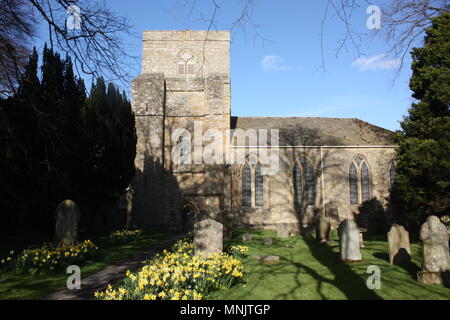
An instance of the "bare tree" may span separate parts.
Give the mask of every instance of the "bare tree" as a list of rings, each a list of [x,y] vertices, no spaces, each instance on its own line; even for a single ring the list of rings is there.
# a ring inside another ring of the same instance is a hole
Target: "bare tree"
[[[374,37],[385,39],[388,46],[388,52],[400,60],[395,77],[401,71],[405,57],[413,46],[420,41],[425,29],[431,25],[431,20],[442,12],[450,10],[449,0],[389,0],[384,4],[379,6],[381,13],[381,28],[370,32],[357,31],[353,24],[353,15],[360,10],[366,10],[372,3],[368,0],[325,0],[326,6],[321,23],[320,31],[322,63],[321,67],[325,70],[324,43],[324,35],[326,31],[328,18],[342,23],[343,36],[338,41],[335,53],[337,57],[343,49],[347,51],[352,47],[356,50],[358,57],[362,55],[362,44],[364,40]],[[268,41],[258,31],[258,26],[252,17],[257,4],[257,0],[236,0],[236,14],[228,23],[231,31],[242,31],[245,37],[249,29],[254,35],[254,39],[260,38],[264,41]],[[216,28],[218,13],[225,1],[230,2],[230,0],[208,0],[213,11],[206,15],[201,11],[199,20],[205,22],[209,30]],[[173,10],[177,10],[182,13],[183,18],[192,18],[197,4],[197,0],[174,0]]]
[[[17,84],[17,80],[21,71],[25,65],[30,54],[29,48],[31,39],[35,36],[35,29],[33,24],[35,23],[34,16],[30,6],[28,6],[27,0],[1,0],[0,3],[0,90],[0,97],[8,94]]]
[[[7,39],[11,34],[13,39],[10,47],[4,46],[0,47],[0,55],[9,57],[4,64],[17,66],[14,75],[11,68],[2,67],[2,78],[13,79],[21,65],[19,57],[29,50],[29,44],[34,35],[34,23],[43,22],[48,25],[48,33],[51,47],[70,55],[79,74],[87,74],[96,77],[102,76],[110,81],[118,81],[127,84],[130,78],[130,61],[137,61],[135,56],[130,53],[126,40],[136,35],[132,33],[132,27],[127,18],[110,10],[104,0],[1,0],[1,12],[2,24],[9,20],[15,22],[0,31],[0,40]],[[14,82],[10,79],[6,86],[1,89],[8,92],[14,91]],[[21,37],[13,38],[18,33]],[[14,53],[8,54],[8,49]]]
[[[350,21],[352,14],[357,10],[368,8],[372,3],[367,0],[327,0],[327,6],[323,17],[321,29],[321,42],[322,66],[325,70],[325,64],[323,50],[323,37],[325,20],[330,13],[340,21],[344,28],[344,37],[339,40],[338,47],[335,54],[338,55],[342,48],[347,48],[349,45],[355,48],[359,57],[361,54],[361,43],[364,38],[369,38],[378,37],[384,39],[388,46],[387,53],[391,54],[400,61],[394,79],[394,81],[402,69],[405,56],[409,53],[411,48],[422,40],[425,28],[430,27],[433,18],[450,9],[450,5],[447,0],[417,0],[413,1],[403,0],[392,0],[383,5],[380,5],[381,16],[380,27],[370,34],[357,32]]]

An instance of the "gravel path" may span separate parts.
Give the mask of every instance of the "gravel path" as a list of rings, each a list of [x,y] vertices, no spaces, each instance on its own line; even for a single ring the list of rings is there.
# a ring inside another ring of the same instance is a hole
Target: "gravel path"
[[[128,270],[135,270],[142,266],[141,263],[142,261],[150,258],[163,250],[168,248],[178,240],[186,236],[185,234],[178,234],[162,241],[156,245],[152,246],[147,250],[135,255],[131,258],[106,267],[100,271],[90,275],[84,279],[82,276],[81,287],[79,290],[75,289],[71,290],[67,289],[61,290],[50,294],[42,298],[42,300],[89,300],[94,298],[94,292],[106,289],[107,285],[116,283],[125,277],[125,272]]]

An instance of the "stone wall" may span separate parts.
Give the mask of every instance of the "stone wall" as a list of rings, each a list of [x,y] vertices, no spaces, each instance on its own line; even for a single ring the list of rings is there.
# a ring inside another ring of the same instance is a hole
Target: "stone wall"
[[[328,203],[333,203],[337,206],[340,219],[352,218],[359,213],[360,204],[350,204],[349,187],[349,169],[354,157],[359,155],[365,159],[369,167],[370,173],[370,181],[371,199],[376,198],[382,205],[386,206],[386,199],[389,195],[389,168],[394,156],[394,148],[390,147],[384,148],[380,147],[366,148],[349,147],[345,148],[323,148],[322,152],[323,166],[323,178],[322,171],[320,148],[286,148],[280,149],[280,167],[278,173],[264,178],[264,204],[261,208],[256,206],[246,207],[242,206],[242,178],[241,173],[242,165],[233,165],[232,202],[233,221],[237,227],[250,227],[270,229],[275,229],[278,223],[291,223],[299,226],[305,223],[310,224],[314,216],[323,211],[324,206]],[[308,205],[301,209],[301,214],[298,213],[294,205],[294,183],[293,170],[295,159],[304,155],[311,159],[315,167],[315,206]],[[252,166],[252,201],[254,204],[254,166]],[[308,217],[304,218],[305,213]]]

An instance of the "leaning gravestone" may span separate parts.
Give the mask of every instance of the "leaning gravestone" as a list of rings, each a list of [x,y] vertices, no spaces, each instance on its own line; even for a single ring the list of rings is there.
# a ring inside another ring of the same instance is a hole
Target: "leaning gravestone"
[[[80,217],[80,210],[78,206],[74,201],[70,200],[65,200],[56,207],[55,213],[56,219],[55,238],[56,242],[65,244],[66,245],[74,245],[78,240],[78,225]]]
[[[195,255],[203,255],[207,256],[216,253],[221,253],[223,249],[223,225],[220,223],[210,218],[207,218],[196,221],[194,225],[194,239]]]
[[[246,243],[246,242],[250,242],[252,239],[252,238],[251,234],[245,233],[247,234],[243,234],[242,239],[242,241]]]
[[[277,237],[280,238],[288,238],[289,236],[290,227],[288,223],[279,223],[277,227]]]
[[[422,271],[418,272],[418,281],[424,284],[443,284],[448,281],[448,277],[450,272],[449,239],[448,231],[445,225],[435,216],[429,216],[426,221],[421,227],[420,232],[420,238],[423,244],[423,258]]]
[[[411,259],[411,254],[409,238],[409,234],[404,227],[397,224],[393,224],[387,234],[388,239],[389,251],[389,260],[390,264],[401,265],[406,265],[410,263]]]
[[[341,222],[338,228],[339,237],[340,245],[340,256],[342,261],[347,262],[357,262],[362,260],[360,251],[359,234],[359,230],[356,222],[350,219],[346,219],[342,222]]]
[[[324,213],[322,213],[318,215],[316,222],[316,241],[317,241],[322,244],[325,244],[331,241],[331,225],[330,218],[326,217]]]

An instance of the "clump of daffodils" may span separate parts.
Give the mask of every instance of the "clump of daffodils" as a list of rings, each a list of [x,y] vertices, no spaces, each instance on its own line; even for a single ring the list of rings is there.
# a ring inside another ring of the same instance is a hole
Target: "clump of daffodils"
[[[123,229],[125,230],[119,230],[112,233],[110,237],[115,242],[126,242],[133,241],[137,239],[142,235],[143,231],[139,229],[133,230]]]
[[[238,245],[234,245],[230,247],[228,251],[233,256],[241,258],[246,258],[248,254],[248,247],[246,246]]]
[[[105,291],[95,293],[96,298],[107,300],[200,300],[211,291],[221,288],[228,288],[241,281],[244,275],[242,261],[226,253],[214,254],[208,256],[194,255],[194,247],[192,243],[180,241],[169,251],[165,250],[147,263],[138,273],[127,272],[123,285],[114,290],[110,285]]]
[[[0,268],[5,269],[15,268],[19,271],[24,272],[29,272],[33,274],[40,273],[44,273],[62,268],[63,267],[81,262],[93,254],[98,248],[91,240],[86,240],[72,246],[60,244],[48,243],[44,243],[41,247],[33,249],[26,249],[24,250],[16,256],[14,256],[14,251],[11,251],[8,257],[0,260]]]

